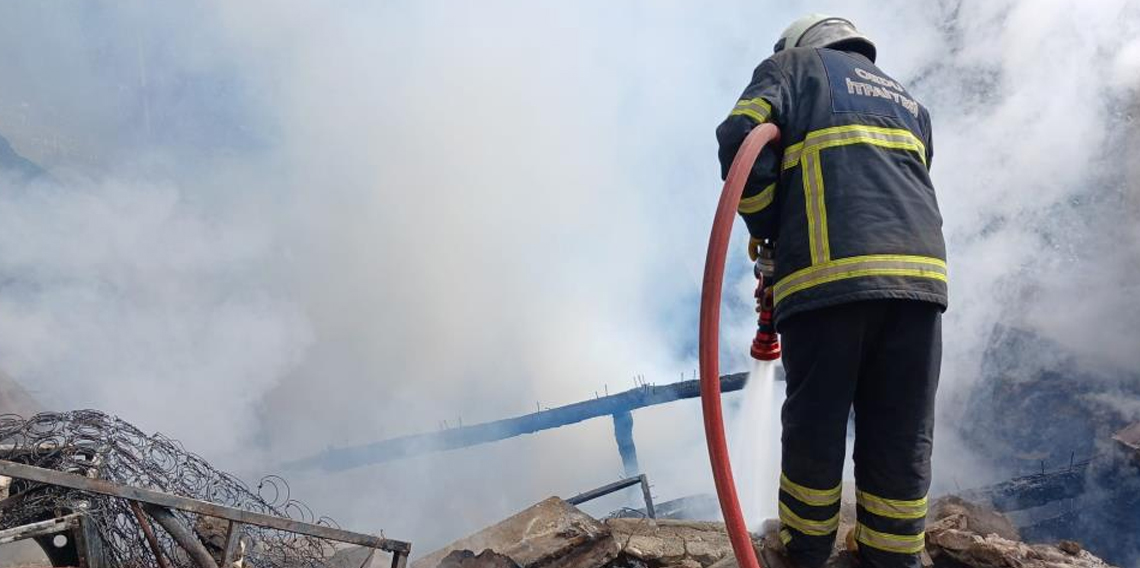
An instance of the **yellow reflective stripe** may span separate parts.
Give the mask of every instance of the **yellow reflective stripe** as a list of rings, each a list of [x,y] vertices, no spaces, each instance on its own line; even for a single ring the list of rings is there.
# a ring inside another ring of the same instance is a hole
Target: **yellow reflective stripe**
[[[828,506],[841,501],[842,486],[838,485],[834,488],[823,490],[809,488],[791,481],[783,472],[780,479],[780,489],[787,493],[799,501],[810,506]]]
[[[803,141],[789,146],[785,148],[782,169],[791,169],[800,163],[803,154],[832,147],[861,143],[916,152],[925,165],[926,161],[925,145],[909,130],[856,125],[848,125],[817,130],[809,133]]]
[[[804,142],[800,142],[789,146],[785,148],[783,158],[782,169],[790,169],[799,164],[801,158],[804,145]]]
[[[936,258],[906,255],[865,255],[828,261],[799,270],[781,279],[774,287],[774,299],[777,304],[791,294],[818,285],[845,279],[869,276],[897,276],[927,278],[947,282],[947,270],[945,261]]]
[[[817,208],[819,202],[816,196],[821,193],[814,171],[819,159],[818,153],[812,152],[806,152],[803,157],[802,181],[808,230],[810,255],[812,266],[823,261],[823,237],[820,230],[820,213]]]
[[[841,515],[837,512],[833,517],[823,521],[805,519],[797,515],[785,504],[781,502],[779,505],[779,517],[782,523],[805,534],[813,536],[826,536],[838,530]]]
[[[861,523],[857,523],[855,530],[855,539],[861,544],[881,550],[903,554],[916,554],[922,552],[925,544],[925,533],[914,535],[899,535],[880,532],[869,528]]]
[[[883,498],[863,491],[856,491],[857,503],[870,513],[880,516],[895,519],[913,519],[924,518],[928,511],[928,502],[926,497],[916,500],[899,500]]]
[[[734,116],[741,115],[749,117],[761,124],[767,122],[767,116],[759,113],[751,109],[735,109],[730,114],[730,116]]]
[[[826,262],[831,260],[831,243],[828,237],[828,205],[823,200],[823,166],[822,168],[819,152],[812,152],[812,164],[808,166],[814,179],[816,208],[819,208],[819,218],[816,218],[816,224],[819,225],[820,239],[820,262]],[[806,169],[809,164],[805,164]]]
[[[808,134],[803,142],[791,146],[785,150],[783,165],[784,170],[793,167],[798,163],[802,164],[801,176],[804,187],[811,258],[813,266],[830,261],[830,250],[824,185],[820,154],[823,149],[848,144],[864,143],[900,149],[917,151],[925,164],[925,152],[923,144],[909,130],[883,128],[860,125],[849,125],[818,130]]]
[[[771,107],[769,103],[762,98],[757,98],[740,100],[731,112],[729,116],[742,115],[750,117],[760,123],[766,122],[771,115]]]
[[[782,165],[782,169],[785,170],[793,168],[799,164],[801,160],[803,147],[803,142],[801,142],[785,148]]]
[[[779,537],[782,543],[786,545],[792,540],[792,536],[790,532],[784,528],[779,531]]]
[[[833,140],[828,140],[812,147],[813,150],[820,150],[833,147],[861,143],[890,148],[913,151],[919,154],[921,160],[925,165],[925,156],[921,143],[916,143],[908,140],[894,139],[885,139],[873,137],[867,137],[859,136]]]
[[[741,199],[738,208],[738,212],[742,214],[751,214],[760,212],[771,204],[774,198],[776,184],[771,184],[763,189],[756,195]]]

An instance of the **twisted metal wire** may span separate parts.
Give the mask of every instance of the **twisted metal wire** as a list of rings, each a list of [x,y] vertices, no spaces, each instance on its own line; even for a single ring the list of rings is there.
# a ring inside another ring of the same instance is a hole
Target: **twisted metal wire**
[[[148,435],[123,420],[93,409],[58,413],[41,413],[26,419],[15,415],[0,415],[0,458],[217,503],[240,509],[335,527],[335,523],[326,517],[317,517],[307,505],[292,498],[287,482],[277,475],[266,476],[252,489],[235,476],[216,469],[199,456],[186,450],[178,441],[160,434]],[[137,568],[156,566],[155,558],[126,500],[21,480],[12,480],[10,495],[24,494],[0,514],[0,530],[73,512],[84,512],[94,523],[103,541],[104,557],[112,567]],[[331,541],[268,528],[244,525],[241,536],[244,547],[244,566],[259,568],[324,566],[334,550]],[[225,543],[227,525],[226,521],[173,510],[219,560]],[[162,529],[155,527],[161,550],[172,566],[194,566],[193,562]]]

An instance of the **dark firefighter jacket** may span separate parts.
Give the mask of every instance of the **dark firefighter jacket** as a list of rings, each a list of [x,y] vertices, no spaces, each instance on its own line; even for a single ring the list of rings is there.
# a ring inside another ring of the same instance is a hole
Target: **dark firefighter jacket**
[[[760,123],[772,122],[782,130],[782,148],[765,149],[751,172],[739,209],[752,236],[776,240],[775,315],[777,324],[798,312],[865,299],[912,299],[947,306],[947,274],[941,217],[929,173],[932,151],[929,113],[899,84],[861,55],[829,49],[795,48],[782,51],[762,62],[729,117],[718,127],[719,155],[724,177],[746,134]]]

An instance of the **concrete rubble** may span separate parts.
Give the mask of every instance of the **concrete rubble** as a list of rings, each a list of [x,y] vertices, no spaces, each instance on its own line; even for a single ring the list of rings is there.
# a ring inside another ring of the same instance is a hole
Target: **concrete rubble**
[[[612,532],[620,548],[620,556],[625,566],[647,566],[665,568],[699,568],[712,565],[721,560],[732,555],[732,548],[722,523],[692,521],[616,518],[607,520],[605,524]]]
[[[553,497],[519,513],[506,520],[415,561],[411,568],[732,568],[737,565],[723,524],[718,522],[616,518],[598,521],[559,499]],[[927,548],[923,564],[933,568],[1110,568],[1109,564],[1069,540],[1054,544],[1028,544],[1021,541],[1015,526],[1003,515],[987,507],[946,496],[933,502],[927,528]],[[852,568],[856,566],[841,537],[827,566],[831,568]],[[840,535],[845,535],[854,524],[855,507],[845,503],[841,515]],[[775,539],[753,536],[757,553],[770,555]]]
[[[618,556],[618,548],[610,528],[557,497],[551,497],[499,523],[453,543],[412,563],[412,568],[436,568],[442,566],[445,558],[453,552],[466,550],[481,552],[488,549],[508,557],[522,568],[536,568],[546,566],[556,566],[564,568],[593,568],[607,565]]]
[[[520,568],[518,563],[507,556],[500,554],[488,549],[477,555],[469,550],[457,550],[450,553],[439,564],[439,568]]]
[[[951,498],[937,504],[928,520],[927,535],[927,548],[935,567],[953,567],[960,566],[992,568],[1106,568],[1111,566],[1082,548],[1077,542],[1063,541],[1053,545],[1037,544],[1031,545],[1021,542],[1013,525],[1001,514],[955,499]]]

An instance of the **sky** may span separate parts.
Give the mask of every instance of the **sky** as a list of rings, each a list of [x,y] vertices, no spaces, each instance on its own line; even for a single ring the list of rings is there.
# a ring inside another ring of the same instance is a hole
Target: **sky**
[[[1013,323],[1062,340],[1099,365],[1136,369],[1136,306],[1126,300],[1136,283],[1138,192],[1126,155],[1135,153],[1140,73],[1140,7],[1124,0],[720,2],[405,2],[160,4],[139,2],[15,3],[0,10],[0,131],[19,153],[51,171],[51,180],[0,190],[0,365],[50,408],[98,408],[182,440],[188,448],[249,479],[322,449],[510,416],[633,387],[635,375],[660,384],[690,377],[696,366],[696,315],[707,234],[720,186],[714,131],[786,24],[810,10],[844,15],[878,43],[880,65],[930,109],[934,131],[933,175],[945,221],[951,276],[939,424],[954,424],[979,375],[979,360],[995,322]],[[294,493],[347,526],[414,540],[423,552],[554,493],[567,495],[613,480],[622,473],[608,420],[501,443],[326,476],[294,477]],[[674,497],[711,488],[696,403],[637,412],[635,436],[657,495]],[[721,368],[745,371],[753,325],[751,273],[738,225],[729,268]],[[966,483],[979,475],[951,428],[939,429],[935,484]]]

